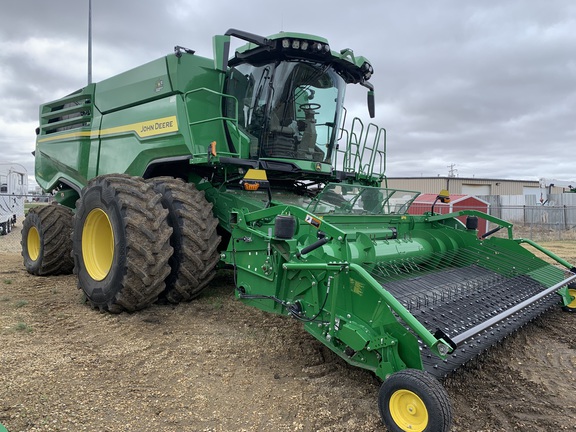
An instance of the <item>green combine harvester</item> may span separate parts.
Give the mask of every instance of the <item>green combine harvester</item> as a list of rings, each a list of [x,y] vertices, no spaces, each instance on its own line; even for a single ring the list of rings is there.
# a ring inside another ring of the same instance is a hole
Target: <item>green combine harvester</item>
[[[25,220],[22,235],[24,266],[34,276],[74,272],[91,306],[115,313],[140,310],[159,300],[175,303],[195,298],[209,284],[218,266],[233,268],[237,299],[256,308],[301,320],[306,330],[350,364],[373,371],[383,382],[377,401],[383,422],[391,431],[444,431],[450,428],[452,408],[439,380],[555,305],[575,310],[574,266],[528,240],[513,239],[512,224],[473,210],[443,215],[431,211],[417,216],[406,213],[419,192],[387,189],[385,174],[385,129],[346,117],[344,98],[346,85],[357,84],[366,87],[369,115],[374,118],[373,66],[350,49],[333,51],[325,38],[300,33],[279,33],[268,38],[233,29],[213,39],[214,59],[203,58],[178,45],[171,54],[41,106],[35,158],[36,180],[45,192],[52,191],[59,204],[32,209]],[[492,222],[497,228],[478,239],[478,218]],[[229,58],[231,36],[247,42]],[[552,266],[528,250],[537,249],[558,263]],[[498,229],[507,229],[507,239],[490,236]],[[446,201],[448,192],[441,192],[437,200]],[[465,224],[456,217],[467,216]]]

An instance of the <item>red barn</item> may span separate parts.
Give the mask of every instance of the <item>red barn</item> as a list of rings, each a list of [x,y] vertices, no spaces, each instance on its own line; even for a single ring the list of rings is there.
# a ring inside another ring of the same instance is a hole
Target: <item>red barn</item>
[[[434,209],[435,213],[445,214],[455,212],[462,210],[477,210],[488,214],[489,203],[474,196],[458,194],[450,194],[450,203],[446,203],[436,202]],[[416,215],[431,211],[432,205],[437,198],[437,194],[432,194],[428,193],[418,196],[409,208],[408,213]],[[480,236],[488,231],[488,221],[479,218],[478,232]],[[457,218],[465,224],[466,222],[466,216],[462,216]]]

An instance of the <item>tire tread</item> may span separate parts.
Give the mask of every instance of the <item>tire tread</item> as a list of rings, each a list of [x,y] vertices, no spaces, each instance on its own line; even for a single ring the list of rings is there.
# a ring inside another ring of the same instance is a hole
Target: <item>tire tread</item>
[[[74,263],[71,255],[72,247],[71,235],[73,212],[67,207],[59,205],[48,205],[31,208],[23,223],[21,244],[25,267],[29,273],[39,276],[66,274],[72,273]],[[30,258],[27,248],[27,238],[29,231],[32,227],[36,228],[40,236],[41,245],[41,255],[35,262]]]
[[[163,296],[168,302],[174,303],[191,300],[199,295],[208,285],[215,276],[215,267],[220,259],[218,248],[220,237],[217,233],[218,220],[212,214],[212,204],[207,202],[202,191],[198,190],[193,183],[186,183],[182,180],[170,177],[159,177],[148,180],[153,184],[156,191],[162,194],[163,205],[170,211],[170,223],[174,230],[171,243],[174,248],[174,254],[170,262],[172,270],[167,279],[167,286]]]
[[[160,195],[140,177],[134,177],[123,174],[113,174],[93,178],[83,191],[94,188],[99,191],[102,201],[118,206],[120,210],[125,237],[125,265],[123,269],[114,269],[123,272],[119,288],[112,299],[105,304],[96,303],[86,294],[92,306],[115,313],[126,311],[131,312],[145,308],[155,302],[165,287],[164,280],[170,271],[168,261],[173,253],[169,242],[172,230],[166,222],[169,213],[160,204]],[[74,250],[75,264],[74,273],[79,274],[83,263],[80,250]],[[77,203],[77,217],[84,217],[84,204],[82,196]],[[81,232],[81,226],[75,222],[75,229]],[[77,238],[74,246],[81,244],[81,240]],[[77,285],[83,289],[80,277]]]

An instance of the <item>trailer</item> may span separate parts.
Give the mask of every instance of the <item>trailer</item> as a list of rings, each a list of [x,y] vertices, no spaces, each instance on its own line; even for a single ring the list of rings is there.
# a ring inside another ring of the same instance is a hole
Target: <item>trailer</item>
[[[0,163],[0,235],[5,235],[11,232],[12,228],[19,220],[23,220],[24,216],[24,204],[28,188],[28,182],[27,171],[21,164],[13,163]]]

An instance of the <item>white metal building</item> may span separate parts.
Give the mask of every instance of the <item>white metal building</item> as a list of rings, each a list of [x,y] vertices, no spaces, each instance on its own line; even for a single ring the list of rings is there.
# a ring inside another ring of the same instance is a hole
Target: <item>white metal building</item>
[[[542,191],[538,180],[485,179],[479,178],[449,177],[439,177],[388,177],[387,182],[387,187],[394,189],[402,189],[414,191],[418,191],[422,193],[437,193],[444,189],[448,190],[451,194],[459,194],[475,196],[498,195],[535,195],[540,196]],[[551,193],[563,193],[563,188],[552,188]]]

